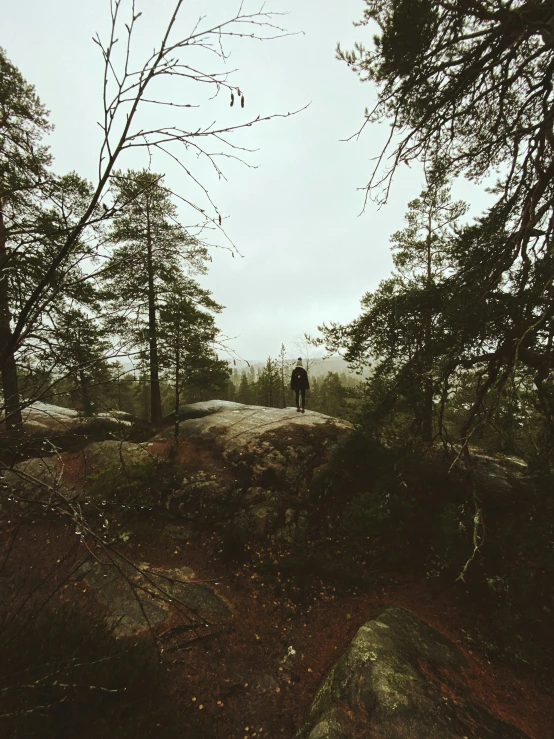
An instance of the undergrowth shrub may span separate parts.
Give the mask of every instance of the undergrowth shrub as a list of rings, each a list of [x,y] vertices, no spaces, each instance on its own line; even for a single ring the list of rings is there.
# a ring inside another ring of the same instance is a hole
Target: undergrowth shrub
[[[109,503],[147,505],[153,505],[159,502],[160,481],[164,476],[164,465],[152,458],[133,462],[111,464],[105,469],[98,473],[88,475],[86,479],[86,488],[90,497],[99,500],[103,498]]]
[[[0,733],[2,737],[34,739],[114,739],[134,739],[150,737],[186,738],[186,721],[173,704],[167,686],[163,667],[159,664],[156,649],[151,639],[116,639],[104,623],[86,616],[76,607],[67,606],[57,610],[42,610],[24,626],[19,621],[0,630],[0,646],[2,657],[0,664]]]

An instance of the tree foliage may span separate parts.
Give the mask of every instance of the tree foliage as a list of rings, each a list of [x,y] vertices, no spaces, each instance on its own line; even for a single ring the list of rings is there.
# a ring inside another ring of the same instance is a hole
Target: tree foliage
[[[250,13],[242,6],[218,19],[206,16],[192,21],[188,34],[183,28],[186,5],[182,0],[172,0],[158,38],[152,39],[153,47],[139,48],[140,25],[145,21],[134,0],[115,0],[109,3],[110,23],[106,38],[93,37],[103,59],[102,114],[99,122],[102,136],[98,151],[98,173],[95,183],[85,183],[72,175],[61,177],[50,171],[50,157],[41,137],[49,130],[48,116],[33,88],[1,51],[0,56],[0,366],[3,394],[3,422],[9,431],[22,429],[21,406],[31,399],[21,399],[18,384],[18,366],[23,354],[42,345],[35,332],[45,320],[51,330],[51,314],[75,290],[83,291],[99,277],[98,258],[106,258],[102,226],[126,212],[132,201],[109,196],[122,185],[119,169],[122,157],[132,151],[145,153],[147,159],[167,157],[181,169],[192,189],[181,195],[181,202],[194,216],[194,228],[211,230],[227,240],[227,248],[234,253],[235,247],[224,232],[222,216],[197,170],[199,160],[205,161],[216,175],[222,178],[221,156],[240,161],[250,150],[231,141],[235,132],[291,113],[249,117],[245,108],[245,95],[224,65],[227,58],[226,44],[233,39],[271,40],[284,35],[276,20],[276,13],[262,9]],[[190,122],[190,108],[201,108],[224,90],[241,104],[228,113],[234,118],[220,125],[210,117],[208,122]],[[153,417],[159,421],[161,411],[157,381],[154,377]],[[141,119],[145,107],[162,115],[148,126]],[[65,208],[69,192],[76,207]],[[221,62],[221,69],[213,68],[215,58]],[[156,372],[157,363],[155,355],[150,365]],[[31,258],[33,270],[25,271]]]
[[[382,427],[385,415],[395,410],[404,414],[408,429],[427,441],[431,442],[437,429],[435,401],[441,394],[441,385],[444,381],[443,370],[448,364],[450,327],[446,321],[443,299],[449,277],[457,268],[452,246],[456,238],[456,224],[466,211],[466,205],[462,201],[452,202],[448,180],[441,162],[435,161],[426,174],[426,187],[417,198],[409,202],[405,228],[394,233],[391,238],[395,270],[390,278],[383,280],[375,291],[366,293],[361,302],[362,315],[349,325],[322,327],[329,351],[345,351],[345,359],[360,368],[372,363],[373,373],[369,381],[368,402],[374,401],[375,425]]]
[[[202,272],[208,251],[177,222],[177,210],[168,191],[163,185],[163,176],[146,171],[131,171],[117,173],[114,185],[114,201],[119,207],[119,214],[115,219],[109,237],[116,247],[103,275],[104,295],[119,319],[116,323],[116,329],[128,335],[129,342],[136,347],[148,346],[148,366],[151,394],[150,415],[153,423],[160,423],[162,415],[160,380],[159,333],[159,310],[169,300],[173,300],[176,286],[185,287],[184,277],[186,268]]]
[[[377,104],[367,113],[364,125],[377,121],[391,121],[391,134],[366,187],[369,195],[380,200],[385,199],[398,164],[439,157],[452,177],[461,174],[476,181],[495,172],[499,179],[492,191],[497,201],[480,219],[460,231],[451,245],[452,273],[444,280],[436,297],[444,325],[442,346],[434,349],[435,360],[442,356],[443,383],[448,384],[454,373],[474,367],[480,378],[462,433],[466,440],[484,412],[484,397],[489,393],[498,394],[521,364],[531,372],[544,410],[554,431],[554,398],[552,391],[554,320],[554,266],[551,245],[554,234],[554,101],[552,78],[554,67],[554,6],[551,2],[468,0],[422,0],[415,2],[365,0],[366,7],[361,26],[377,23],[378,31],[371,50],[359,44],[353,51],[337,53],[362,78],[377,85]]]

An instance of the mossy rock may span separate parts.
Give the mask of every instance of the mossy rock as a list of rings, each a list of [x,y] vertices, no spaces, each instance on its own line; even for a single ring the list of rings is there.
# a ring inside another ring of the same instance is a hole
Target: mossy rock
[[[481,739],[523,739],[527,736],[517,728],[498,719],[473,699],[469,690],[463,688],[463,671],[469,667],[467,660],[456,645],[407,610],[399,607],[388,607],[361,627],[345,653],[334,666],[316,696],[296,739],[357,739],[364,736],[380,739],[460,739],[478,735]]]

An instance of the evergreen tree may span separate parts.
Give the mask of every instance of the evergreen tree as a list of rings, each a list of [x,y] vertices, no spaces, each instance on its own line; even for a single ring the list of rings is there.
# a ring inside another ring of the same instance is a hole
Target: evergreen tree
[[[161,423],[162,417],[158,323],[159,309],[184,274],[185,268],[199,272],[205,271],[206,249],[176,222],[177,213],[168,191],[163,185],[163,177],[143,170],[116,174],[114,189],[115,204],[125,207],[116,219],[110,237],[117,245],[104,276],[105,294],[121,318],[116,328],[127,335],[131,343],[141,346],[148,345],[148,374],[150,389],[150,419],[153,424]]]
[[[135,399],[136,393],[136,382],[130,372],[126,371],[123,364],[118,360],[110,363],[110,370],[112,382],[103,387],[102,398],[105,405],[110,408],[114,407],[118,410],[125,411],[134,415],[141,415],[137,411]]]
[[[454,267],[450,247],[453,226],[467,210],[467,205],[461,201],[452,203],[446,169],[440,161],[435,160],[426,174],[426,186],[419,198],[408,203],[407,227],[392,235],[393,259],[400,281],[400,290],[404,293],[415,291],[421,294],[422,308],[421,319],[421,329],[418,334],[406,335],[407,340],[413,342],[412,351],[413,358],[412,369],[421,384],[420,402],[414,407],[416,424],[424,441],[430,443],[433,438],[433,400],[437,390],[433,371],[434,351],[435,316],[440,312],[440,303],[437,299],[436,287]],[[395,325],[403,322],[403,316],[394,314],[394,305],[392,319]]]
[[[289,379],[287,376],[287,367],[286,350],[284,345],[282,343],[278,361],[278,367],[280,383],[280,389],[281,393],[280,400],[283,408],[287,407],[287,389],[289,386]]]
[[[368,195],[384,201],[398,164],[427,160],[431,152],[439,152],[453,176],[462,174],[477,182],[492,174],[501,178],[491,192],[496,198],[494,205],[456,240],[458,264],[443,295],[449,326],[449,345],[444,376],[461,369],[479,368],[483,375],[462,433],[467,440],[481,413],[485,394],[501,396],[501,391],[523,364],[533,374],[539,400],[554,434],[554,297],[551,243],[554,237],[553,170],[554,139],[552,135],[554,40],[551,3],[505,0],[452,3],[448,0],[366,0],[362,27],[374,21],[380,26],[371,50],[358,43],[353,52],[338,51],[340,57],[363,79],[371,80],[377,87],[377,102],[372,111],[367,111],[367,122],[390,120],[392,131],[368,184]],[[384,173],[380,165],[392,161],[394,165]]]
[[[80,310],[71,308],[66,311],[56,327],[54,334],[56,345],[52,349],[58,372],[63,373],[72,395],[75,399],[74,406],[89,416],[93,414],[96,398],[100,397],[97,387],[107,384],[113,377],[106,359],[109,344],[102,329],[97,326],[93,319]]]
[[[227,400],[231,402],[235,402],[236,400],[237,387],[231,378],[229,378],[225,389],[223,393],[224,397],[223,399]]]
[[[395,269],[392,277],[381,282],[375,292],[366,294],[362,300],[363,314],[348,326],[322,327],[331,350],[346,349],[345,358],[360,368],[374,361],[376,370],[369,383],[376,407],[387,413],[395,407],[405,413],[410,428],[429,444],[433,437],[434,396],[440,391],[440,384],[443,379],[443,361],[448,354],[448,310],[445,314],[444,288],[457,265],[453,247],[454,234],[453,227],[467,209],[463,202],[452,203],[445,168],[437,161],[427,172],[427,186],[418,199],[409,202],[406,228],[391,236]]]
[[[244,370],[241,375],[240,383],[237,391],[236,398],[238,402],[245,404],[249,404],[252,402],[251,393],[251,387],[249,382],[247,373]]]
[[[335,417],[340,417],[344,415],[347,395],[346,389],[341,382],[338,374],[333,372],[328,372],[322,382],[319,391],[319,411],[327,415]]]
[[[171,291],[165,296],[164,305],[159,309],[157,332],[160,367],[165,368],[165,373],[174,389],[175,434],[177,438],[181,396],[184,391],[189,402],[208,399],[206,396],[214,393],[219,394],[226,389],[231,373],[226,362],[218,359],[213,347],[219,332],[215,324],[213,313],[219,313],[223,308],[213,300],[209,292],[200,288],[194,280],[188,278],[174,284]]]
[[[268,407],[280,407],[282,398],[281,383],[281,377],[278,362],[269,356],[264,367],[259,371],[257,382],[257,392],[259,403]]]
[[[7,58],[4,52],[0,47],[0,347],[6,348],[13,340],[11,323],[13,295],[10,290],[10,277],[14,271],[14,256],[18,250],[9,247],[9,240],[18,234],[21,249],[21,234],[28,231],[25,222],[28,212],[36,206],[35,199],[42,189],[47,178],[47,167],[50,162],[48,150],[41,143],[42,138],[49,129],[47,114],[33,87],[26,82],[19,71]],[[4,411],[7,429],[20,429],[22,422],[16,363],[13,350],[5,354],[0,367],[4,400]]]
[[[330,371],[324,376],[315,376],[310,379],[309,404],[310,409],[323,414],[349,420],[355,420],[356,405],[359,401],[361,393],[361,383],[357,380]]]

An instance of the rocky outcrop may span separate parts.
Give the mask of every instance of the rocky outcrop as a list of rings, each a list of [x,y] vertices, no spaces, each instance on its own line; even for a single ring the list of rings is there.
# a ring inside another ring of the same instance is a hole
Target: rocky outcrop
[[[525,739],[526,734],[492,715],[486,706],[487,696],[474,697],[464,683],[462,674],[470,665],[456,645],[408,611],[399,607],[388,607],[361,627],[348,649],[335,665],[317,694],[296,739],[413,739],[499,739]]]
[[[532,488],[532,484],[528,475],[528,465],[521,459],[513,456],[495,455],[488,455],[474,448],[469,455],[471,471],[473,475],[481,503],[485,512],[512,509],[517,503],[522,494],[528,493]],[[454,477],[461,478],[467,477],[468,473],[467,463],[463,459],[458,462],[459,467],[453,471]]]
[[[117,502],[116,476],[125,478],[125,470],[136,469],[136,465],[153,461],[153,457],[142,445],[129,442],[111,440],[92,443],[77,453],[67,453],[31,458],[15,465],[12,470],[5,472],[2,481],[4,487],[18,496],[36,500],[54,499],[57,493],[61,493],[64,497],[95,502]],[[105,485],[95,485],[96,478],[102,474],[105,478]]]
[[[168,620],[176,608],[191,622],[191,628],[198,627],[203,619],[207,622],[219,622],[231,617],[231,610],[227,602],[206,584],[191,582],[195,574],[190,568],[182,567],[171,569],[154,567],[144,562],[132,564],[128,561],[112,561],[105,563],[91,559],[85,562],[76,573],[76,577],[93,590],[99,602],[109,609],[106,618],[116,636],[128,636],[163,623]]]
[[[332,458],[349,436],[352,426],[349,422],[308,411],[304,414],[297,413],[295,408],[277,409],[220,401],[189,405],[183,409],[177,447],[173,446],[174,429],[170,429],[154,438],[146,448],[161,456],[172,456],[175,469],[184,471],[184,475],[167,500],[167,506],[173,512],[190,520],[206,523],[224,523],[228,535],[243,541],[271,537],[289,543],[301,540],[306,530],[309,505],[324,491]]]
[[[434,485],[447,488],[452,497],[461,496],[460,500],[470,498],[474,483],[480,505],[485,513],[491,512],[500,513],[514,509],[527,496],[533,493],[534,485],[526,462],[518,457],[500,454],[488,454],[476,446],[470,446],[467,456],[457,444],[446,449],[438,444],[429,449],[421,458],[415,471],[415,475]]]
[[[308,411],[302,415],[294,409],[276,409],[219,401],[187,405],[182,412],[178,444],[174,439],[174,427],[169,428],[144,444],[111,440],[91,443],[78,452],[33,458],[20,463],[4,475],[4,487],[20,497],[48,500],[57,492],[69,497],[100,503],[136,502],[164,506],[173,514],[196,524],[222,526],[230,539],[242,542],[272,538],[290,544],[302,540],[307,529],[309,509],[329,484],[329,472],[333,457],[349,436],[352,426],[349,422]],[[162,475],[166,484],[161,486]]]
[[[116,410],[98,413],[92,416],[86,417],[82,414],[74,410],[56,405],[36,401],[22,410],[22,415],[24,426],[24,431],[31,436],[62,436],[76,433],[83,434],[90,434],[95,432],[118,431],[128,431],[138,420],[126,412]]]

